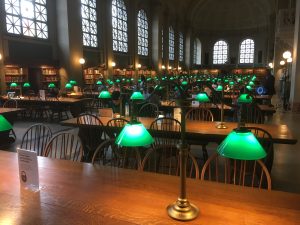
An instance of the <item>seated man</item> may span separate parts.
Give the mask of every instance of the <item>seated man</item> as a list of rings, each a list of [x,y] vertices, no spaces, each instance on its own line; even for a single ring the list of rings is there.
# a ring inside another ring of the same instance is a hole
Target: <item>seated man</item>
[[[151,86],[148,88],[148,92],[149,96],[146,100],[150,103],[157,104],[155,105],[160,105],[160,100],[161,100],[159,95],[158,95],[154,92],[154,88],[155,87]]]

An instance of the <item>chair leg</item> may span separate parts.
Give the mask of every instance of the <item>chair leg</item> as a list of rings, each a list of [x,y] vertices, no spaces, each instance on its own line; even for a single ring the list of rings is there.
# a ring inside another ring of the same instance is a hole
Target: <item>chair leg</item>
[[[206,144],[204,145],[202,145],[203,159],[204,163],[207,161],[208,157],[208,153],[206,148]]]

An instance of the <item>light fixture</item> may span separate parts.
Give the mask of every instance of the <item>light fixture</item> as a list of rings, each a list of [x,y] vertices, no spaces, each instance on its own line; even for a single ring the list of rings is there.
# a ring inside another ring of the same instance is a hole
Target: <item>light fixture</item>
[[[116,65],[116,63],[112,61],[111,64],[112,67],[115,67]]]
[[[198,94],[197,95],[195,99],[196,101],[204,103],[210,102],[210,100],[206,92],[201,92]]]
[[[218,85],[216,89],[214,90],[218,91],[222,91],[223,89],[222,85]]]
[[[0,132],[5,131],[11,130],[12,128],[12,126],[3,115],[0,115]]]
[[[182,69],[179,65],[178,70],[180,71]]]
[[[253,99],[253,97],[248,94],[241,94],[238,98],[238,103],[246,103],[247,104],[248,103],[252,103]]]
[[[217,148],[217,152],[221,155],[228,158],[242,160],[257,160],[266,157],[266,153],[265,151],[257,139],[251,131],[244,127],[238,129],[234,129]]]
[[[283,60],[281,60],[280,63],[280,65],[283,65],[281,66],[285,65],[285,61]]]
[[[2,60],[2,54],[0,54],[0,60]]]
[[[283,58],[286,59],[291,58],[291,52],[289,51],[285,51],[283,54]]]
[[[145,99],[142,93],[138,91],[137,91],[133,92],[133,93],[130,98],[132,100],[145,100]]]
[[[17,83],[13,82],[10,84],[11,89],[12,88],[15,88],[19,85]]]
[[[188,85],[188,81],[185,80],[181,82],[181,85],[185,86]]]
[[[172,68],[172,66],[169,66],[168,69],[171,70]]]
[[[165,66],[163,65],[162,64],[161,69],[165,69]]]
[[[273,68],[273,63],[271,62],[267,65],[271,68]]]
[[[30,87],[30,83],[29,82],[25,82],[23,85],[24,88],[29,88]]]
[[[111,94],[108,92],[110,91],[104,90],[102,91],[101,91],[98,97],[98,98],[103,99],[110,99],[111,98]]]
[[[137,68],[139,69],[143,66],[141,64],[137,64]]]
[[[79,62],[81,65],[85,64],[85,59],[84,58],[80,58],[79,61]]]
[[[65,86],[66,89],[71,89],[72,88],[72,84],[71,83],[67,83]]]
[[[288,58],[287,61],[289,63],[290,63],[294,60],[292,58]]]
[[[152,137],[142,123],[138,122],[132,122],[127,124],[126,124],[118,136],[115,142],[117,145],[125,147],[136,147],[147,146],[153,143],[154,141]]]
[[[102,85],[102,83],[99,79],[96,83],[96,85]]]
[[[74,80],[70,80],[69,83],[73,86],[77,84],[78,83]]]
[[[56,87],[54,83],[50,83],[48,86],[48,88],[55,88]]]

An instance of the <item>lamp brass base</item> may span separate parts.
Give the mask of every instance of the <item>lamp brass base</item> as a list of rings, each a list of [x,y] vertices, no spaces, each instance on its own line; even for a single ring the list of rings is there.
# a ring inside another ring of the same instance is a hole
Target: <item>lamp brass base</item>
[[[182,199],[178,198],[178,199],[175,203],[171,204],[167,207],[167,212],[170,217],[177,220],[183,221],[187,221],[195,219],[199,214],[199,209],[194,205],[190,203],[189,202],[187,199]]]
[[[220,122],[222,123],[218,123],[216,126],[217,129],[227,129],[228,127],[224,124],[226,123]]]

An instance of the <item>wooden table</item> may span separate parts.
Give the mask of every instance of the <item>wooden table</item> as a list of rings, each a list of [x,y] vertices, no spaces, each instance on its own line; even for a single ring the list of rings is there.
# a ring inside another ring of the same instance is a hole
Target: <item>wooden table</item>
[[[13,124],[17,116],[17,114],[21,112],[27,110],[23,108],[0,108],[0,114],[4,116],[11,124]]]
[[[14,99],[18,102],[18,106],[22,107],[23,108],[28,108],[32,106],[33,105],[39,105],[43,106],[47,105],[51,107],[55,106],[56,107],[70,107],[71,114],[74,116],[78,116],[79,114],[83,112],[83,106],[86,101],[90,101],[92,99],[84,98],[79,98],[81,99],[75,98],[61,97],[57,99],[51,98],[45,100],[35,97],[30,98],[26,97],[22,97],[24,98],[16,98]],[[4,101],[8,100],[7,99],[7,96],[3,96],[0,98]]]
[[[231,122],[226,122],[228,129],[217,129],[216,126],[217,122],[190,121],[187,119],[186,124],[187,139],[191,140],[195,140],[204,139],[211,142],[219,142],[223,140],[233,129],[237,127],[237,123]],[[289,129],[287,125],[262,124],[246,124],[246,126],[257,127],[267,130],[271,134],[273,138],[274,143],[281,144],[297,144],[297,139],[293,135]],[[77,125],[77,118],[71,118],[73,119],[66,120],[61,122],[61,125],[77,127],[86,127],[86,125]],[[148,130],[151,124],[155,118],[150,118],[140,117],[139,119],[144,125]],[[99,117],[103,124],[106,125],[108,120],[112,119],[108,117]],[[179,133],[173,135],[176,135],[179,137]]]
[[[171,219],[166,212],[167,205],[174,202],[178,196],[179,177],[101,166],[75,162],[38,157],[39,165],[40,191],[35,193],[20,187],[18,172],[17,157],[16,153],[0,151],[0,175],[1,179],[0,192],[0,224],[20,224],[24,225],[35,224],[51,225],[90,224],[120,225],[135,224],[151,224],[162,225],[183,223]],[[250,188],[205,181],[187,179],[187,187],[188,199],[201,210],[198,219],[183,224],[237,225],[269,224],[278,225],[300,224],[300,195],[275,191],[257,190]]]

